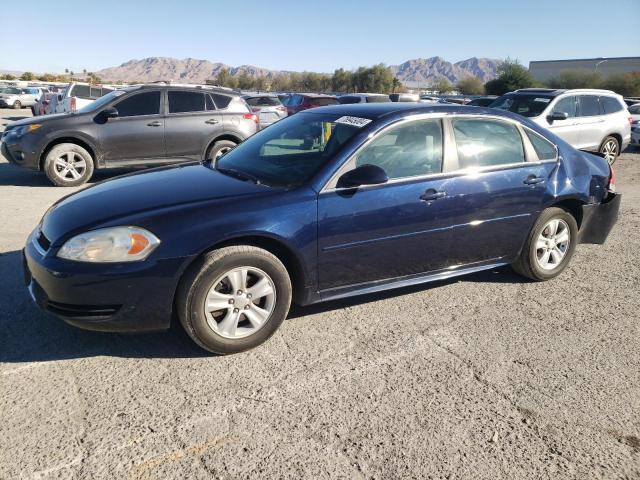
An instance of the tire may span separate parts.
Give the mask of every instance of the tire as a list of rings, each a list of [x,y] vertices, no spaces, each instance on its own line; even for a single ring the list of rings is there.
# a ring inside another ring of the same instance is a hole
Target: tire
[[[13,109],[18,110],[22,108],[22,105],[20,101],[16,100],[13,105]]]
[[[237,143],[229,140],[220,140],[212,144],[206,156],[206,160],[217,160],[221,156],[237,146]]]
[[[179,285],[176,298],[176,308],[181,324],[194,342],[207,351],[220,355],[237,353],[256,347],[270,338],[286,318],[291,304],[292,288],[289,274],[280,260],[268,251],[252,246],[230,246],[215,250],[203,256],[201,260],[186,272]],[[231,277],[247,269],[246,280],[241,280],[242,276],[236,278],[235,289]],[[261,311],[262,321],[256,326],[251,318]],[[250,297],[253,290],[255,297]]]
[[[86,183],[92,176],[94,169],[94,162],[90,153],[84,148],[76,144],[70,143],[62,143],[52,148],[48,153],[45,159],[44,167],[44,171],[51,183],[57,186],[69,187],[76,186]]]
[[[518,258],[512,267],[519,274],[536,281],[543,281],[550,280],[560,275],[569,263],[576,247],[578,236],[578,227],[575,218],[564,209],[554,207],[545,209],[540,215],[533,227],[526,241]],[[552,228],[549,223],[553,221],[558,221],[557,233],[550,239],[548,238]],[[568,233],[568,244],[563,250],[563,243],[555,241],[564,238],[562,234],[566,229]],[[557,261],[561,252],[562,254],[561,260]],[[545,266],[545,254],[548,262]],[[545,247],[539,248],[542,243]]]
[[[605,155],[605,159],[610,163],[608,164],[613,164],[620,153],[620,145],[618,141],[615,137],[611,136],[607,136],[603,141],[600,146],[599,151],[601,154]]]

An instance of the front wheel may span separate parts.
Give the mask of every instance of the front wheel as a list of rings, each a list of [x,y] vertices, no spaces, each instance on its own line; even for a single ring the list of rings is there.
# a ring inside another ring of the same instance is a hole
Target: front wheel
[[[214,143],[210,148],[208,152],[206,160],[211,160],[215,161],[228,152],[237,146],[237,143],[229,140],[221,140]]]
[[[45,159],[44,170],[49,180],[56,186],[77,186],[86,182],[91,178],[94,168],[93,159],[90,153],[84,148],[76,144],[68,143],[62,143],[52,148],[48,153]]]
[[[13,109],[14,109],[18,110],[22,108],[22,105],[20,101],[16,100],[13,105]]]
[[[555,278],[566,268],[573,254],[577,241],[578,229],[576,220],[572,215],[563,209],[554,207],[544,210],[539,217],[531,231],[517,261],[512,266],[516,272],[524,276],[537,281],[543,281]]]
[[[273,335],[288,314],[292,296],[292,286],[287,270],[277,257],[265,250],[251,246],[230,246],[215,250],[204,256],[200,263],[192,267],[181,281],[178,291],[176,302],[178,315],[185,330],[195,343],[210,352],[222,355],[241,352],[260,345]]]
[[[613,164],[620,152],[620,146],[617,139],[611,136],[607,136],[603,141],[600,147],[599,152],[604,155],[604,157],[608,162],[609,164]]]

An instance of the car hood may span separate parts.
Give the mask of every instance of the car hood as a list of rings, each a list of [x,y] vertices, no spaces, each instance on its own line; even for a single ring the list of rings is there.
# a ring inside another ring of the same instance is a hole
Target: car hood
[[[122,218],[124,222],[128,217],[191,204],[200,204],[204,202],[212,202],[245,196],[252,196],[273,193],[276,189],[227,176],[206,165],[198,163],[156,169],[149,171],[131,174],[97,184],[62,199],[51,207],[43,218],[40,229],[54,246],[79,233],[109,224],[114,225]]]
[[[12,122],[6,126],[6,130],[26,125],[35,124],[41,124],[64,117],[75,115],[75,113],[61,113],[57,114],[52,114],[44,116],[31,117],[16,121]]]

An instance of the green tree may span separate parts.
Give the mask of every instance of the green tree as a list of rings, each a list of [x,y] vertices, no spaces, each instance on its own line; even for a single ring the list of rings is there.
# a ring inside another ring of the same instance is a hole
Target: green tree
[[[601,86],[606,89],[611,90],[623,96],[640,96],[640,72],[631,72],[633,73],[614,74],[607,77],[603,80]]]
[[[482,81],[477,77],[473,76],[467,76],[459,81],[456,86],[460,93],[464,95],[480,95],[484,93],[484,85]]]
[[[432,84],[432,89],[435,90],[440,94],[445,94],[451,92],[453,89],[453,87],[449,80],[443,77],[439,78],[436,82]]]
[[[16,77],[10,74],[6,74],[1,77],[1,78],[5,80],[15,80],[16,78]]]
[[[497,69],[498,77],[490,81],[485,84],[485,93],[492,95],[499,95],[522,88],[526,88],[538,86],[539,84],[527,69],[520,64],[518,60],[507,59],[499,65]]]
[[[353,85],[353,76],[352,72],[340,68],[340,69],[335,70],[331,80],[331,90],[335,92],[342,92],[346,93],[352,91]]]
[[[263,76],[258,76],[254,81],[254,88],[259,92],[268,90],[269,85],[269,81],[267,77],[262,75]]]
[[[568,89],[583,88],[599,88],[602,82],[601,74],[587,70],[567,70],[560,72],[559,76],[549,79],[546,83],[551,88],[564,88]]]
[[[244,71],[237,77],[238,87],[242,90],[250,90],[254,88],[254,79],[245,72]]]
[[[275,91],[284,92],[291,90],[291,79],[289,75],[285,74],[279,74],[271,79],[271,89]]]
[[[30,81],[34,79],[34,77],[33,73],[26,71],[28,72],[24,72],[20,78],[20,80],[26,81]]]

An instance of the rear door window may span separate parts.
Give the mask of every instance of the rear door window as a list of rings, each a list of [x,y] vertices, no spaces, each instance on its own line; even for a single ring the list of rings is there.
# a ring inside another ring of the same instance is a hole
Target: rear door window
[[[623,110],[623,105],[616,98],[607,96],[600,96],[600,102],[603,108],[605,114],[615,113]]]
[[[220,94],[213,94],[213,98],[216,106],[219,109],[224,109],[228,107],[230,103],[232,98],[228,96]]]
[[[596,116],[601,114],[600,108],[600,104],[597,96],[591,95],[582,95],[578,97],[579,101],[579,116],[583,117],[592,116]]]
[[[181,91],[170,90],[168,93],[169,113],[175,113],[198,112],[205,111],[205,94],[197,92]]]
[[[569,118],[575,117],[577,110],[576,97],[570,96],[560,99],[553,108],[553,112],[559,112],[566,113]]]
[[[496,120],[484,119],[465,119],[454,119],[452,122],[457,150],[459,167],[461,169],[504,165],[525,162],[525,154],[521,136],[516,126],[510,123]]]
[[[542,161],[551,160],[555,160],[557,156],[556,146],[541,136],[526,129],[525,130],[526,134],[530,141],[536,153],[538,160]]]
[[[159,114],[160,108],[160,91],[151,91],[147,92],[137,93],[129,97],[124,99],[115,105],[119,117],[125,117],[151,115]]]

